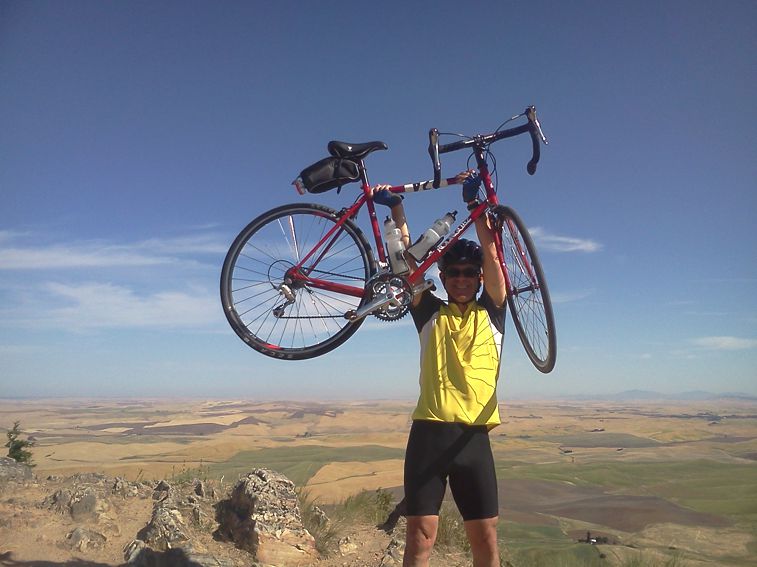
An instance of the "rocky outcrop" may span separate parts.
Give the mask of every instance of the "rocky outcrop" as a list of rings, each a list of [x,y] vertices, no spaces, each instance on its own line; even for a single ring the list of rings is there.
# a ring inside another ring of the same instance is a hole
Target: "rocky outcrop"
[[[107,540],[106,536],[93,530],[81,527],[77,527],[70,533],[66,536],[66,545],[75,551],[84,552],[88,550],[102,548]]]
[[[335,532],[328,517],[317,506],[310,504],[306,513],[308,524],[317,535],[340,533],[339,539],[323,539],[325,556],[319,557],[312,534],[304,527],[295,486],[289,479],[271,470],[255,469],[230,488],[214,480],[186,482],[133,482],[91,473],[71,476],[0,483],[0,540],[9,550],[30,549],[17,536],[21,534],[47,549],[54,549],[54,555],[103,565],[122,565],[128,567],[286,567],[322,565],[326,567],[388,567],[401,564],[401,547],[398,541],[388,542],[391,536],[370,526],[339,527]]]
[[[379,565],[379,567],[390,567],[403,565],[403,556],[405,547],[404,542],[393,537],[386,549]]]
[[[98,500],[94,489],[89,486],[76,486],[72,488],[63,488],[58,490],[43,501],[42,505],[55,511],[62,514],[70,514],[73,519],[78,520],[85,519],[94,515],[96,511]]]
[[[188,533],[188,523],[197,527],[202,527],[210,524],[206,514],[199,505],[201,497],[197,495],[197,482],[191,494],[187,495],[176,489],[163,479],[156,486],[153,492],[152,497],[155,502],[151,519],[147,525],[138,535],[138,539],[148,544],[154,549],[163,551],[179,547],[191,539]]]
[[[31,467],[23,463],[19,463],[9,457],[0,457],[0,481],[5,480],[16,481],[31,480],[33,476]]]
[[[219,526],[216,534],[223,539],[234,542],[236,546],[251,553],[256,561],[267,565],[286,566],[311,565],[317,558],[314,539],[303,526],[294,483],[282,475],[268,469],[255,469],[239,481],[233,489],[230,499],[219,502],[216,515]]]

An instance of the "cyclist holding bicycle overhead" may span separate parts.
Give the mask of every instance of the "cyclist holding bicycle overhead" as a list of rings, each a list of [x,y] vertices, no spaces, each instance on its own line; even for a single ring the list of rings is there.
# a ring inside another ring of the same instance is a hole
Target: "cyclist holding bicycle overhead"
[[[448,481],[457,506],[463,518],[475,567],[499,567],[497,537],[498,499],[496,478],[488,431],[500,423],[496,394],[504,320],[505,284],[486,214],[476,219],[476,230],[480,244],[462,238],[451,246],[439,262],[440,278],[449,299],[445,302],[427,290],[413,298],[410,310],[421,341],[420,395],[415,409],[405,457],[404,481],[407,527],[404,567],[427,566],[436,537],[439,512]],[[411,243],[401,197],[388,191],[388,185],[377,185],[373,190],[375,202],[390,207],[392,217],[402,234],[406,249]],[[471,209],[476,206],[479,181],[473,170],[457,175],[456,181],[463,184],[463,197]],[[407,258],[412,270],[416,266],[408,254]]]

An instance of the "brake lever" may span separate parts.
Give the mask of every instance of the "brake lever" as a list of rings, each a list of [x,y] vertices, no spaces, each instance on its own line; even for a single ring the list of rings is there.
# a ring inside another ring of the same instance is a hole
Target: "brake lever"
[[[534,118],[534,124],[536,127],[539,136],[543,144],[548,145],[549,142],[544,134],[539,121],[537,117],[535,115]]]
[[[531,106],[525,111],[529,121],[535,126],[541,141],[544,145],[548,145],[548,141],[542,130],[539,120],[536,114],[536,110],[535,106]]]

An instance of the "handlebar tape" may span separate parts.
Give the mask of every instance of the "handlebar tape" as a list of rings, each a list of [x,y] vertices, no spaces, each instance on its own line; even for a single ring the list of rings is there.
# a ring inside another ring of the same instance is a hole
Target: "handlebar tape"
[[[529,130],[532,142],[532,156],[531,160],[527,163],[527,171],[530,175],[534,175],[536,171],[537,167],[540,157],[540,141],[534,127],[531,127]]]
[[[435,128],[429,129],[429,143],[428,152],[432,160],[434,172],[433,188],[439,188],[441,181],[441,167],[439,155],[439,143],[438,145],[439,131]]]
[[[537,130],[538,128],[537,123],[535,106],[531,106],[527,107],[525,113],[528,119],[529,132],[532,142],[532,157],[527,166],[527,171],[531,176],[536,172],[536,168],[540,158],[540,142]]]

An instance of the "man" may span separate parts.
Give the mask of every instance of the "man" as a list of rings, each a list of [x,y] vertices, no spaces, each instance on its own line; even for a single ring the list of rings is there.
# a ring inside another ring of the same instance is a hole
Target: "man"
[[[504,319],[505,285],[485,214],[475,222],[479,244],[462,238],[451,246],[439,262],[440,278],[449,298],[446,303],[427,290],[414,298],[410,310],[421,340],[420,396],[412,417],[413,421],[406,451],[404,481],[407,524],[406,547],[403,565],[407,567],[427,566],[437,533],[439,511],[448,480],[457,506],[461,513],[473,557],[474,567],[498,567],[499,563],[497,540],[498,502],[496,478],[488,431],[500,423],[496,395],[496,388]],[[374,200],[389,207],[407,248],[410,240],[401,197],[386,190],[388,186],[380,185],[374,188]],[[464,184],[463,194],[471,209],[475,207],[479,181],[471,170],[460,174],[456,179]],[[475,298],[483,282],[481,297]],[[412,259],[408,254],[408,262],[414,267]]]

